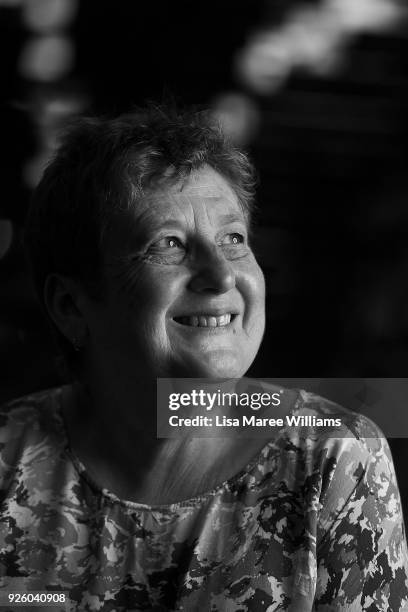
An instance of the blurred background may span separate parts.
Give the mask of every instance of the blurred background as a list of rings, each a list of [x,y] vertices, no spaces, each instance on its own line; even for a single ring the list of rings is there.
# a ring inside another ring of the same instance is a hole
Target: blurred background
[[[268,332],[251,375],[270,377],[405,377],[408,369],[408,170],[408,13],[405,0],[207,0],[199,3],[125,0],[0,0],[1,129],[3,157],[0,208],[0,401],[54,384],[60,380],[52,343],[32,291],[22,253],[22,231],[29,198],[54,147],[57,131],[70,116],[86,112],[121,112],[147,100],[174,98],[180,102],[211,106],[231,137],[249,150],[259,170],[258,227],[255,248],[266,275]],[[408,458],[407,440],[395,439],[391,442],[406,508],[408,489],[402,469]]]

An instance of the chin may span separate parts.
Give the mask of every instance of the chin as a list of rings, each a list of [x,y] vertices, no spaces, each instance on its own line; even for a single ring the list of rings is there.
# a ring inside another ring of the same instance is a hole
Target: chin
[[[191,358],[189,363],[186,364],[184,377],[199,378],[223,379],[225,378],[240,378],[245,375],[251,364],[243,363],[242,356],[236,356],[221,350],[221,353],[216,352],[215,354],[207,355],[200,359],[196,356]]]

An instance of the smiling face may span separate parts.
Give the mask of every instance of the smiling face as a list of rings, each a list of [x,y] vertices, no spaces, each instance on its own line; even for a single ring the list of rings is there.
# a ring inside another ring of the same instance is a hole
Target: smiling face
[[[107,296],[101,305],[87,305],[91,360],[105,359],[120,369],[136,375],[194,377],[239,377],[245,374],[257,353],[264,331],[264,278],[248,243],[248,226],[236,195],[224,178],[210,167],[205,166],[181,183],[155,190],[131,211],[124,212],[116,217],[109,232],[104,258]]]

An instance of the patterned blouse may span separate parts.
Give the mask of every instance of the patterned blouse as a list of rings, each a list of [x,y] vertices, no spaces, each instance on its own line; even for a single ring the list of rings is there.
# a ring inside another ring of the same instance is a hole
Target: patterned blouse
[[[65,591],[70,603],[53,610],[120,612],[136,610],[163,611],[236,612],[257,611],[325,612],[396,611],[408,609],[407,569],[408,560],[399,493],[388,445],[376,426],[366,418],[347,411],[320,397],[301,391],[292,413],[344,417],[342,436],[331,437],[327,430],[284,428],[243,471],[211,491],[196,498],[168,505],[150,506],[122,500],[96,484],[70,448],[61,408],[61,388],[57,388],[13,401],[0,413],[0,594]]]

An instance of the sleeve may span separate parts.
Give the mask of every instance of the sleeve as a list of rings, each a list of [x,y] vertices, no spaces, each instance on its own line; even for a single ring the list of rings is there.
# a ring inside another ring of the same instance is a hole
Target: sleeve
[[[375,425],[370,423],[373,433],[367,438],[349,438],[333,441],[333,448],[329,450],[323,476],[317,532],[317,581],[314,608],[317,612],[353,612],[362,611],[375,612],[379,611],[396,612],[408,609],[408,558],[405,532],[400,499],[393,462],[387,441]]]

